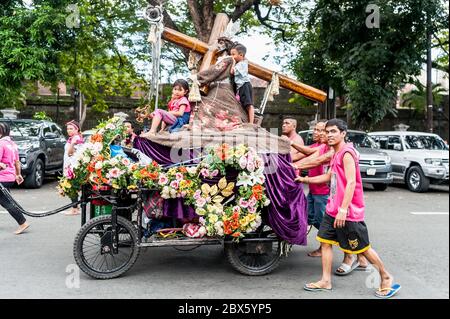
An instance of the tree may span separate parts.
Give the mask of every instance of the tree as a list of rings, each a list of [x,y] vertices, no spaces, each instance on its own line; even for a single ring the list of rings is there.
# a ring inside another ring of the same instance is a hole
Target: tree
[[[339,93],[347,96],[349,103],[346,107],[352,112],[352,118],[359,128],[370,129],[384,118],[387,113],[395,113],[395,100],[399,89],[411,75],[417,75],[420,71],[426,50],[426,31],[429,26],[425,18],[429,14],[433,30],[437,21],[441,21],[445,12],[441,2],[436,0],[422,1],[409,0],[399,1],[382,0],[376,2],[380,12],[381,22],[380,27],[369,28],[365,23],[369,16],[366,10],[373,1],[366,0],[348,1],[318,0],[310,14],[307,29],[301,40],[302,48],[314,47],[319,55],[311,57],[308,53],[300,54],[292,63],[292,68],[302,81],[308,78],[309,84],[332,85]],[[323,63],[317,62],[322,58]]]
[[[64,6],[63,1],[59,1],[61,5],[46,3],[42,1],[37,1],[37,6],[33,9],[27,9],[21,1],[7,1],[0,8],[0,107],[17,107],[24,105],[27,83],[37,80],[55,82],[58,76],[58,54],[62,49],[66,32],[64,24]]]
[[[411,83],[416,87],[414,89],[407,93],[402,94],[401,98],[402,100],[402,105],[413,109],[417,112],[424,114],[426,113],[427,97],[426,86],[422,84],[419,80],[415,80]],[[442,103],[443,95],[446,91],[441,84],[437,83],[432,85],[433,101],[433,106],[438,106]]]

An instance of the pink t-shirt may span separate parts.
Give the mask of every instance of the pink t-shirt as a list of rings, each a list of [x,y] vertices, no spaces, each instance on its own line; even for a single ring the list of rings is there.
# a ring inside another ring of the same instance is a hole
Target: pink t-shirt
[[[359,168],[359,153],[354,148],[352,143],[347,143],[341,151],[337,152],[333,157],[330,163],[332,174],[330,186],[330,196],[326,208],[326,213],[332,217],[336,217],[339,208],[343,202],[345,190],[347,183],[345,176],[345,172],[343,160],[344,155],[348,153],[354,157],[356,173],[356,183],[354,195],[349,206],[349,212],[347,218],[348,221],[357,222],[364,220],[364,215],[365,207],[363,193],[363,189],[360,171]]]
[[[8,135],[0,139],[0,162],[8,166],[4,169],[0,170],[0,182],[15,182],[16,178],[15,162],[19,160],[19,154],[17,146],[11,139]]]
[[[184,97],[177,99],[173,99],[169,102],[168,107],[169,111],[177,111],[180,109],[181,105],[186,105],[184,113],[185,112],[191,112],[190,102],[189,101],[186,97]]]
[[[312,195],[328,195],[330,190],[326,182],[321,184],[309,184],[309,190]],[[321,165],[308,170],[308,175],[309,177],[313,177],[322,175],[326,173],[327,171],[328,165]],[[326,153],[330,150],[329,146],[326,144],[315,143],[309,147],[315,148],[318,147],[319,149],[319,156],[320,156]]]

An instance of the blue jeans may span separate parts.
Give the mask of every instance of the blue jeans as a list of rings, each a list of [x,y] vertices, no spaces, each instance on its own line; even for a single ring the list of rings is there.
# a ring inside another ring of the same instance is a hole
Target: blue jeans
[[[326,210],[326,207],[329,195],[314,195],[310,193],[309,193],[307,197],[308,207],[308,225],[312,225],[316,228],[319,229],[324,215]]]

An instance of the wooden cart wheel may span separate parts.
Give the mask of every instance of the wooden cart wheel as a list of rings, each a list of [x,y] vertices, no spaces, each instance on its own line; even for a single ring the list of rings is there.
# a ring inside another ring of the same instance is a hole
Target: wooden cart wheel
[[[137,230],[131,222],[120,216],[117,221],[118,227],[118,253],[114,255],[112,247],[111,216],[100,216],[89,221],[80,229],[75,239],[73,251],[74,257],[77,264],[83,272],[92,277],[98,279],[112,279],[120,276],[129,270],[135,264],[141,249],[137,246],[138,238]]]

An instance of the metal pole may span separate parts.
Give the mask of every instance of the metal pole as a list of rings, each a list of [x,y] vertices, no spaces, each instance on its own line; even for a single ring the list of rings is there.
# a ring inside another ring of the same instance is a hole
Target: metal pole
[[[429,18],[429,13],[428,15],[428,20],[427,43],[427,85],[426,89],[427,93],[427,129],[431,134],[433,131],[433,106],[432,83],[432,68],[431,45],[431,30]]]

